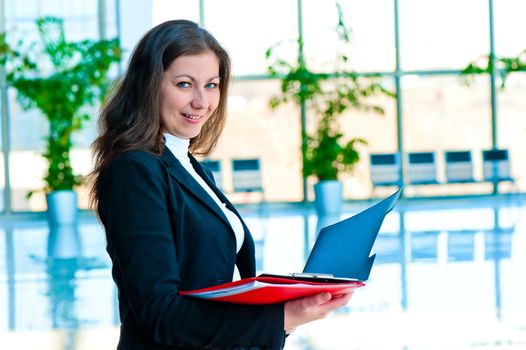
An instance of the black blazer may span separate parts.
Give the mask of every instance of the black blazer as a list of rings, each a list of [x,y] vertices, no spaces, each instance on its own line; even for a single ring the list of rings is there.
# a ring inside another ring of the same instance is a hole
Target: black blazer
[[[128,152],[114,159],[101,175],[98,212],[106,231],[107,250],[113,262],[112,275],[118,288],[121,331],[118,349],[281,349],[284,345],[284,304],[261,306],[238,305],[200,300],[179,295],[178,291],[207,287],[231,281],[235,262],[242,277],[255,276],[255,257],[253,240],[244,222],[245,240],[240,252],[236,255],[236,238],[231,226],[221,210],[205,191],[182,166],[166,147],[162,157],[141,151]],[[206,172],[191,155],[192,165],[230,210],[240,216],[234,207],[215,185],[211,174]]]

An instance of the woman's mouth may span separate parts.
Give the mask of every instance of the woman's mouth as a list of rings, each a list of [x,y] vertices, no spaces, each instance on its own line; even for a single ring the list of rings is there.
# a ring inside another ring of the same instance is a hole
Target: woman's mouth
[[[201,119],[203,117],[199,115],[188,114],[182,113],[183,117],[185,117],[185,118],[193,121],[197,121]]]

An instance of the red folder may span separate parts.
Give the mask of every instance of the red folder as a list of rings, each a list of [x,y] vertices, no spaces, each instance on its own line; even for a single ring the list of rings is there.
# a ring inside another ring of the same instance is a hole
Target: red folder
[[[299,298],[314,295],[323,292],[330,292],[333,296],[352,292],[356,289],[365,285],[363,282],[355,280],[335,279],[296,279],[288,276],[260,275],[259,277],[247,278],[237,281],[206,288],[188,291],[181,291],[180,295],[190,296],[209,300],[241,304],[268,304],[277,303]]]

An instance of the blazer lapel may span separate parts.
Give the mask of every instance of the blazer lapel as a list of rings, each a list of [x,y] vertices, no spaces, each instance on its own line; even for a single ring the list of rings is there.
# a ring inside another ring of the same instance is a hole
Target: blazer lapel
[[[222,202],[226,204],[226,207],[236,214],[241,221],[244,227],[246,226],[241,216],[233,205],[228,199],[217,187],[212,181],[204,170],[201,164],[190,154],[189,156],[192,164],[197,173],[201,176]]]
[[[191,176],[167,147],[165,147],[162,158],[165,163],[166,164],[170,174],[174,179],[184,187],[198,200],[204,204],[214,213],[219,217],[230,227],[231,226],[224,214],[217,204],[195,179]],[[197,169],[196,170],[201,177],[209,184],[209,181],[206,175],[204,176]],[[196,160],[191,156],[191,162]]]
[[[226,204],[226,207],[232,211],[239,219],[243,227],[245,238],[242,246],[236,257],[236,264],[239,269],[240,274],[242,278],[251,277],[255,277],[255,261],[254,259],[255,249],[252,238],[249,233],[250,232],[244,221],[239,213],[233,205],[217,187],[203,168],[203,167],[190,153],[189,157],[192,164],[197,173],[201,176],[222,202]],[[231,231],[234,234],[233,228]]]

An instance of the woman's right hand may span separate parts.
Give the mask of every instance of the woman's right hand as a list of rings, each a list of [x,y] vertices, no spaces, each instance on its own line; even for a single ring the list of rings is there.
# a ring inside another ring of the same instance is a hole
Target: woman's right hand
[[[312,321],[324,318],[332,311],[347,304],[352,296],[352,292],[336,296],[331,296],[331,294],[327,292],[312,296],[290,301],[285,303],[284,314],[285,312],[284,327],[285,331],[292,330],[298,326]]]

